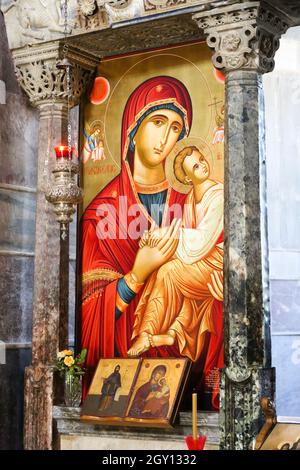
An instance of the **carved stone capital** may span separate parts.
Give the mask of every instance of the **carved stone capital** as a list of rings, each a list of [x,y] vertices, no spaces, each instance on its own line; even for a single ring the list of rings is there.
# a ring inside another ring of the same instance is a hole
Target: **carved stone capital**
[[[274,67],[274,57],[276,52],[279,47],[279,40],[281,36],[290,26],[288,18],[278,11],[274,9],[264,2],[256,1],[248,1],[250,2],[236,4],[216,9],[212,11],[195,14],[193,18],[204,32],[207,36],[207,45],[215,51],[212,60],[215,68],[222,69],[226,72],[239,69],[254,70],[260,73],[264,73],[272,71]]]
[[[81,96],[85,91],[88,84],[98,62],[96,57],[88,54],[72,47],[68,46],[66,56],[71,64],[70,72],[69,87],[68,82],[66,69],[58,69],[57,65],[64,56],[65,52],[62,44],[56,42],[45,45],[38,45],[19,49],[13,52],[16,76],[21,86],[28,96],[33,106],[41,107],[46,103],[69,103],[70,107],[75,106],[79,101]]]

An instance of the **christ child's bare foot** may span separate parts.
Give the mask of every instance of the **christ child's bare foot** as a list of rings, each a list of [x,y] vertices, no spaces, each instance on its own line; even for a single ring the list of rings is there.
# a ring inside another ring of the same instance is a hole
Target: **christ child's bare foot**
[[[149,337],[148,333],[141,333],[136,340],[132,346],[128,351],[127,353],[128,357],[136,357],[140,355],[149,349],[151,345],[150,344]]]

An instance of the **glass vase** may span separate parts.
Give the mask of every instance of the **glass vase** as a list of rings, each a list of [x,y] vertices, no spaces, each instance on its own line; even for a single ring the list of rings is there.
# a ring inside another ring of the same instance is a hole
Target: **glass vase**
[[[64,399],[66,407],[79,407],[81,403],[82,395],[82,375],[75,375],[66,373],[64,379]]]

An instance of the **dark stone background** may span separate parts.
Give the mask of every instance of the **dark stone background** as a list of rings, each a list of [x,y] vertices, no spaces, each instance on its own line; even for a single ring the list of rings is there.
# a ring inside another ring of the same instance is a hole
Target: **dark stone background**
[[[0,364],[0,449],[22,449],[23,407],[23,391],[24,369],[30,362],[31,354],[32,297],[33,285],[34,250],[35,201],[37,147],[38,131],[38,113],[29,104],[15,78],[11,55],[8,48],[5,28],[2,13],[0,19],[0,79],[6,83],[6,104],[0,105],[0,300],[0,340],[6,342],[6,364]],[[24,190],[17,190],[14,186],[20,187]]]

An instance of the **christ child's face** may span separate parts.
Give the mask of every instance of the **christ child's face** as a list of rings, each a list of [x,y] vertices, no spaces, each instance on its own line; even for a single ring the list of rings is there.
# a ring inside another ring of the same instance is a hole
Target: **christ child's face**
[[[181,133],[183,126],[183,121],[180,115],[175,111],[167,109],[162,109],[153,112],[148,115],[141,124],[135,137],[135,148],[141,161],[145,167],[152,168],[158,165],[164,161],[175,145]]]
[[[195,150],[191,155],[185,157],[182,166],[185,173],[187,177],[187,181],[191,181],[194,184],[198,184],[203,182],[209,178],[210,173],[210,169],[209,165],[207,161],[200,152]]]

